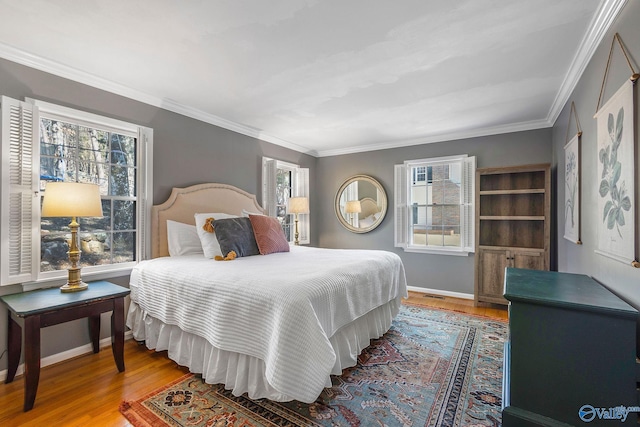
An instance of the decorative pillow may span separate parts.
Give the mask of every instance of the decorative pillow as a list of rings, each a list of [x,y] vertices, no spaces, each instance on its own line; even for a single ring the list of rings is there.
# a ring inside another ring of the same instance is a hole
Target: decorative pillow
[[[233,217],[235,218],[221,219],[213,221],[213,226],[215,230],[215,235],[218,241],[221,251],[222,257],[226,257],[229,252],[234,251],[238,257],[244,257],[260,254],[256,241],[250,219],[242,217]]]
[[[222,254],[217,238],[216,240],[215,231],[211,233],[207,231],[203,228],[206,223],[208,218],[221,219],[232,218],[237,216],[224,213],[196,213],[195,216],[196,230],[201,243],[202,250],[206,258],[213,258],[216,256],[221,256]]]
[[[284,232],[280,223],[276,218],[263,215],[256,215],[250,214],[249,219],[251,223],[260,254],[265,255],[280,252],[289,252],[290,248],[289,243],[286,239]]]
[[[168,249],[170,256],[192,255],[197,254],[203,255],[203,248],[195,226],[170,220],[167,220],[167,235]]]

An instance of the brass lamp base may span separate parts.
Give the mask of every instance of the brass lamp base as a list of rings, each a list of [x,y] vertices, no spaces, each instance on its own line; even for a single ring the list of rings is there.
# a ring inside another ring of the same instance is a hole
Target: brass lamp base
[[[72,267],[68,268],[68,279],[67,283],[60,288],[61,292],[65,293],[82,291],[88,289],[88,284],[82,281],[81,276],[81,268],[77,266],[77,262],[80,257],[80,252],[72,243],[72,248],[69,252],[69,257],[72,263]]]
[[[81,291],[89,289],[88,288],[88,284],[84,282],[81,281],[80,283],[76,284],[72,284],[68,283],[60,287],[61,292],[64,293],[68,293]]]
[[[298,215],[299,214],[295,213],[295,232],[294,239],[295,237],[294,244],[295,246],[299,245],[299,241],[298,222]]]

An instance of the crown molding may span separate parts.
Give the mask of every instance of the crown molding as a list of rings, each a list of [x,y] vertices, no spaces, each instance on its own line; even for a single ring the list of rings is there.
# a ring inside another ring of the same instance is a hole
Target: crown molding
[[[0,57],[26,66],[121,96],[207,123],[238,133],[290,149],[305,154],[315,155],[315,151],[303,146],[270,135],[258,129],[217,116],[192,107],[184,105],[172,100],[160,98],[146,93],[111,81],[43,57],[26,52],[6,44],[0,43]]]
[[[198,109],[187,106],[171,100],[164,100],[159,107],[200,121],[204,122],[235,132],[299,152],[305,154],[315,156],[316,151],[269,134],[259,129],[210,114]]]
[[[55,61],[26,52],[6,44],[0,43],[0,57],[50,74],[103,90],[157,107],[162,107],[162,101],[155,97],[140,91],[135,90],[108,80],[76,69]]]
[[[542,120],[518,123],[495,127],[482,128],[469,131],[455,132],[407,140],[392,141],[368,145],[330,150],[322,150],[317,152],[317,157],[333,156],[417,145],[493,135],[552,127],[569,99],[592,57],[607,33],[626,4],[629,0],[603,0],[595,14],[584,36],[552,104],[546,119]]]
[[[549,111],[547,120],[551,123],[555,123],[578,83],[595,52],[628,0],[603,0],[590,23],[588,32],[584,36],[573,60]]]
[[[488,127],[464,131],[454,132],[403,140],[391,141],[373,144],[329,150],[318,151],[316,157],[324,157],[358,153],[372,151],[397,148],[433,143],[487,136],[509,133],[548,128],[552,127],[553,124],[546,120],[540,120],[523,122],[512,124]]]

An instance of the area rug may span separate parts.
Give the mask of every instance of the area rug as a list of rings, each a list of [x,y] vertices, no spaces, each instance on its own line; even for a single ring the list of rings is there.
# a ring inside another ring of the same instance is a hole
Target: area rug
[[[296,402],[279,403],[266,400],[251,400],[245,396],[235,397],[221,386],[205,384],[199,376],[190,374],[138,400],[121,402],[120,410],[135,427],[186,426],[293,426],[363,426],[499,426],[501,421],[501,399],[503,344],[507,334],[508,323],[454,312],[409,305],[403,305],[390,330],[360,354],[357,366],[344,370],[342,376],[332,376],[333,387],[325,389],[313,405]]]

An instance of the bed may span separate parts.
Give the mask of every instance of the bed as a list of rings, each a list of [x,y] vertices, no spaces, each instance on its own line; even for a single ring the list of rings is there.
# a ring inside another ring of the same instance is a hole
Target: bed
[[[389,329],[407,292],[404,268],[399,257],[392,252],[369,250],[338,250],[291,246],[288,252],[241,257],[229,262],[218,262],[200,255],[169,256],[167,220],[194,226],[194,213],[223,212],[238,216],[264,213],[254,195],[229,185],[212,183],[174,189],[166,202],[152,207],[151,230],[152,259],[139,262],[130,275],[131,301],[126,322],[136,340],[145,342],[147,348],[168,352],[168,357],[202,376],[207,383],[221,383],[236,396],[246,393],[252,399],[266,398],[276,401],[296,400],[307,403],[314,402],[324,388],[332,386],[330,375],[340,375],[343,369],[355,365],[360,352]]]

